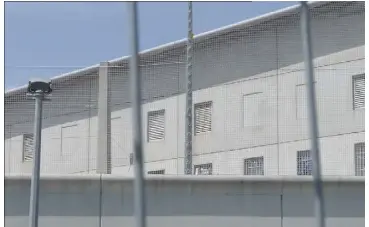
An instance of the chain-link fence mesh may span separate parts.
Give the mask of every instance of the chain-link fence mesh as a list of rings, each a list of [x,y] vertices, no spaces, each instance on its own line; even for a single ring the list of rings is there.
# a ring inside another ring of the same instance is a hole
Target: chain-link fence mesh
[[[309,144],[306,85],[304,71],[299,9],[296,7],[202,35],[195,35],[193,50],[193,121],[192,174],[233,175],[311,175],[312,162]],[[128,58],[123,58],[109,63],[105,82],[99,73],[99,66],[94,67],[53,80],[53,91],[50,101],[44,103],[43,120],[41,173],[92,173],[100,172],[97,163],[104,164],[112,174],[133,175],[133,163],[131,92]],[[364,57],[364,20],[365,2],[320,2],[311,4],[311,26],[313,45],[315,84],[318,108],[319,141],[323,175],[347,176],[364,175]],[[143,143],[145,174],[184,175],[186,93],[186,41],[179,41],[141,53],[140,68],[142,83]],[[26,89],[5,93],[5,170],[6,174],[31,172],[34,114],[34,101],[26,97]],[[108,135],[102,133],[99,121],[107,124]],[[102,110],[100,100],[108,103],[108,110]],[[104,82],[108,83],[108,90],[98,90]],[[101,141],[110,141],[110,145],[105,148]],[[184,25],[183,35],[188,29]],[[108,140],[98,140],[106,136]]]
[[[81,172],[92,173],[96,168],[96,151],[97,134],[96,130],[97,120],[98,75],[98,67],[80,72],[72,73],[65,77],[61,77],[53,80],[53,92],[43,104],[42,131],[42,146],[41,172],[53,174],[80,173]],[[24,173],[31,173],[33,165],[34,124],[35,102],[31,97],[26,96],[26,88],[12,91],[5,94],[5,174]],[[43,70],[53,73],[54,69],[45,67]]]

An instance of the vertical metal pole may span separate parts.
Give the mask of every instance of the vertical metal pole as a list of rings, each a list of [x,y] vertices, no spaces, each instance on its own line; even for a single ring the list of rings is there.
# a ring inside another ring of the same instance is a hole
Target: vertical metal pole
[[[133,130],[134,134],[133,136],[134,152],[135,156],[134,160],[135,164],[134,193],[134,205],[136,224],[137,227],[146,227],[145,191],[145,182],[143,176],[143,162],[142,143],[142,139],[141,94],[141,77],[138,65],[139,57],[138,53],[139,49],[138,25],[137,12],[137,7],[136,2],[129,2],[128,5],[129,22],[130,30],[129,34],[130,36],[130,42],[131,54],[130,65],[131,81],[132,103]]]
[[[314,85],[314,80],[312,46],[310,24],[310,17],[309,10],[308,6],[306,2],[301,2],[301,31],[303,51],[304,55],[305,67],[305,72],[307,87],[308,102],[309,122],[309,129],[311,145],[312,159],[313,163],[312,166],[312,170],[315,192],[315,214],[317,223],[317,227],[325,227],[325,213],[323,192],[322,185],[321,176],[320,155],[318,141],[318,125],[317,118],[316,101],[316,97]]]
[[[189,175],[192,174],[192,108],[193,104],[192,97],[192,65],[193,43],[193,36],[192,13],[192,3],[190,0],[188,3],[188,27],[187,50],[187,74],[186,105],[185,131],[185,170],[185,174]]]
[[[111,122],[110,99],[110,90],[108,70],[109,65],[108,62],[101,62],[99,68],[98,91],[98,143],[97,166],[97,173],[102,174],[111,174]]]
[[[35,109],[34,140],[34,153],[33,172],[31,182],[30,198],[29,219],[29,227],[38,227],[39,195],[40,170],[41,150],[41,140],[42,118],[42,102],[44,97],[43,93],[37,93],[34,95],[35,103]]]

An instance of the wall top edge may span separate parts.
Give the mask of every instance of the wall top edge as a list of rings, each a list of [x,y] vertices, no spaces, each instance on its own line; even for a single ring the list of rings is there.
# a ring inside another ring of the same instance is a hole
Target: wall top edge
[[[181,175],[183,176],[175,175],[164,175],[160,176],[147,176],[144,178],[148,181],[178,182],[241,182],[279,182],[283,183],[294,182],[313,182],[312,176],[220,176],[216,175],[210,176],[191,176]],[[112,175],[107,175],[93,174],[85,175],[81,174],[75,175],[49,175],[41,175],[40,179],[47,181],[75,181],[73,180],[82,181],[128,181],[134,181],[134,176]],[[346,182],[359,183],[365,183],[365,177],[361,176],[322,176],[322,182],[342,183]],[[21,175],[13,174],[4,176],[5,181],[12,181],[23,180],[27,181],[31,179],[31,175]]]

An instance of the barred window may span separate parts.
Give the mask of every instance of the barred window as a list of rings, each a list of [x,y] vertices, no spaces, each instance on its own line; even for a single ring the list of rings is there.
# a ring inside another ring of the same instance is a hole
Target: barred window
[[[23,137],[23,145],[22,158],[23,162],[33,161],[34,151],[34,138],[33,134],[24,134]]]
[[[365,143],[357,143],[354,145],[355,155],[355,175],[358,176],[365,176]]]
[[[158,175],[162,174],[165,174],[165,170],[164,169],[160,170],[148,171],[148,174],[160,174]]]
[[[305,150],[301,151],[298,151],[297,154],[297,175],[312,175],[312,164],[311,151],[309,150]]]
[[[264,175],[264,159],[262,155],[261,157],[257,157],[245,159],[244,164],[244,175]]]
[[[206,163],[208,164],[195,165],[194,168],[194,174],[197,175],[212,175],[212,163]]]
[[[212,130],[212,103],[213,102],[209,101],[207,102],[206,102],[195,104],[195,114],[194,118],[195,124],[195,135],[198,134],[202,133],[209,132]]]

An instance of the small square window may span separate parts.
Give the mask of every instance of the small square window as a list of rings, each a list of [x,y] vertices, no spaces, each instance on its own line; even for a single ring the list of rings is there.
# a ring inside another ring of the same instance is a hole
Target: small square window
[[[208,164],[195,165],[194,168],[194,174],[197,175],[212,175],[212,163],[206,163]]]
[[[245,167],[244,171],[244,175],[264,175],[264,159],[262,155],[261,157],[257,157],[245,159],[244,165]]]
[[[312,175],[312,164],[311,151],[309,150],[306,150],[302,151],[298,151],[297,154],[297,175]]]

